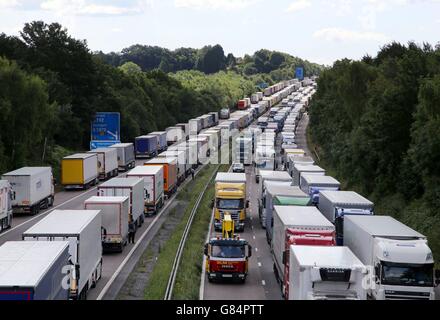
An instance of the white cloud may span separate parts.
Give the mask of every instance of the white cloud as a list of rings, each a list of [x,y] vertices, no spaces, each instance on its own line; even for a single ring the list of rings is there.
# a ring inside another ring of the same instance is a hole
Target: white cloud
[[[246,8],[260,1],[258,0],[175,0],[174,3],[175,7],[180,8],[184,8],[207,9],[228,9],[226,10],[242,9]]]
[[[339,28],[325,28],[315,32],[313,35],[316,38],[322,39],[326,41],[347,42],[372,41],[377,42],[385,42],[388,40],[387,36],[381,33],[356,31]]]
[[[295,12],[303,10],[311,6],[312,4],[313,3],[309,0],[297,0],[295,1],[289,5],[289,7],[285,10],[288,12]]]
[[[111,16],[140,13],[144,12],[147,8],[153,4],[152,0],[148,0],[138,1],[137,5],[124,7],[125,6],[120,6],[96,4],[85,0],[44,0],[40,6],[43,10],[52,11],[61,16],[68,15],[107,15]]]
[[[11,8],[16,7],[21,5],[21,3],[17,0],[0,0],[0,8]]]

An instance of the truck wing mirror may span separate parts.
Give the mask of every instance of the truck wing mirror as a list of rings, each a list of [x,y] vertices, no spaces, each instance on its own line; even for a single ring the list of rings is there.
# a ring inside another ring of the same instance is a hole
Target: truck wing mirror
[[[208,256],[208,244],[205,244],[204,249],[204,255]]]
[[[248,257],[249,259],[252,255],[252,246],[250,245],[248,245]]]

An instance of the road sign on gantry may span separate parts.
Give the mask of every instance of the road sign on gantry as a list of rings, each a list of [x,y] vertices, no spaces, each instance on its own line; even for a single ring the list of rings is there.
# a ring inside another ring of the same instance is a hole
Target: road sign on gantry
[[[297,67],[295,73],[295,78],[300,79],[298,80],[303,80],[304,78],[304,68],[302,67]]]

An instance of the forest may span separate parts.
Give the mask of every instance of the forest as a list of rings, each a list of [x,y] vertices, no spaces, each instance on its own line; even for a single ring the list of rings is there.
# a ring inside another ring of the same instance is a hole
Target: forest
[[[437,261],[440,254],[440,83],[440,46],[433,47],[428,44],[418,45],[411,42],[406,45],[394,42],[382,47],[376,57],[366,56],[360,61],[342,60],[338,61],[329,69],[322,72],[318,81],[318,90],[311,103],[309,137],[323,165],[329,173],[342,182],[345,190],[355,190],[375,202],[376,214],[391,215],[427,236]]]

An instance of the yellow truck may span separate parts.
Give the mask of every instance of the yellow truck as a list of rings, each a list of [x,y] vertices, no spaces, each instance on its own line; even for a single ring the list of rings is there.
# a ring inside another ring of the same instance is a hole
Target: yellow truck
[[[214,221],[214,226],[216,231],[222,231],[222,223],[225,215],[229,214],[234,222],[235,227],[235,231],[243,231],[245,227],[245,223],[249,201],[247,200],[246,185],[246,175],[243,173],[217,173],[215,181]]]
[[[86,154],[79,153],[63,158],[61,164],[61,182],[65,189],[86,189],[91,186],[97,184],[98,180],[99,171],[98,170],[98,159],[97,154],[93,153],[84,153]]]

